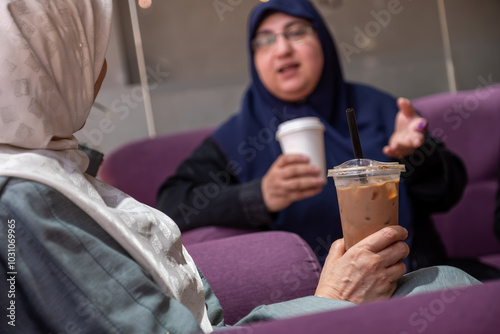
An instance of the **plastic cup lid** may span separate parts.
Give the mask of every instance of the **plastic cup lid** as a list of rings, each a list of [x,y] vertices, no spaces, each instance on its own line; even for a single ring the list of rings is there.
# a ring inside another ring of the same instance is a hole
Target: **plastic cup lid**
[[[345,176],[362,174],[379,173],[387,174],[394,173],[400,173],[406,171],[405,166],[396,162],[381,162],[369,159],[354,159],[347,161],[340,165],[328,170],[328,177]]]

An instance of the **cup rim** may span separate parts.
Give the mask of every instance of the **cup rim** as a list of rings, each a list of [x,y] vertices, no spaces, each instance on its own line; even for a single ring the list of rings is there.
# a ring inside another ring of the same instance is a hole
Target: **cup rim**
[[[406,166],[397,162],[382,162],[374,160],[368,159],[352,159],[347,161],[340,165],[328,170],[328,177],[346,176],[353,175],[358,175],[362,173],[371,173],[379,171],[385,173],[394,173],[396,172],[400,173],[406,171]]]
[[[301,117],[286,121],[280,124],[279,125],[276,132],[276,140],[280,140],[284,136],[291,133],[304,130],[310,129],[314,129],[318,130],[325,131],[325,127],[319,118],[311,116]]]

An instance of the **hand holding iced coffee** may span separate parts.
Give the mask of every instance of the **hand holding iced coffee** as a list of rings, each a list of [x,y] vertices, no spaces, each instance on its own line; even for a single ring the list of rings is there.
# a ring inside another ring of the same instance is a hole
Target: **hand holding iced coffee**
[[[347,301],[358,304],[366,302],[390,298],[397,287],[397,280],[405,274],[406,267],[402,260],[408,256],[409,248],[404,241],[408,234],[407,230],[400,226],[390,226],[376,232],[358,243],[346,251],[343,238],[334,242],[325,263],[315,295],[323,297]]]

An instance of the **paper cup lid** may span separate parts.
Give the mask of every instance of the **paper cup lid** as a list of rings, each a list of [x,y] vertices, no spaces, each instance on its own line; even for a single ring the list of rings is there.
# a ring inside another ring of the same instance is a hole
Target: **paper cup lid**
[[[406,171],[405,166],[396,162],[381,162],[369,159],[352,159],[332,169],[328,170],[328,177],[347,176],[365,174],[369,174],[373,173],[380,174],[401,173]]]
[[[313,129],[324,131],[326,127],[322,123],[319,118],[315,117],[302,117],[296,119],[290,120],[280,124],[277,129],[276,138],[278,141],[283,136],[290,133],[298,131]]]

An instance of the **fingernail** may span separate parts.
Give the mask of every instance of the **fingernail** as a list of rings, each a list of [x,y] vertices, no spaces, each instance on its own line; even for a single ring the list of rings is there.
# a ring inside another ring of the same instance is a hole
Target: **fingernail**
[[[418,123],[417,130],[422,131],[424,131],[427,127],[428,124],[426,120],[422,120],[419,124]]]

